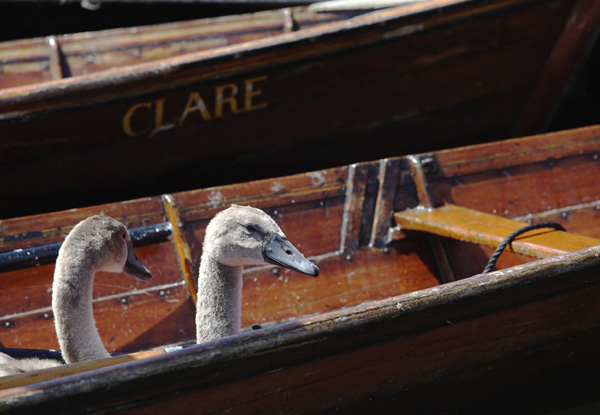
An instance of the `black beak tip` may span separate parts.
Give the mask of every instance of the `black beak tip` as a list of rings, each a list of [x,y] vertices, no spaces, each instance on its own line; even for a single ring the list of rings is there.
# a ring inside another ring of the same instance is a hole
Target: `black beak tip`
[[[320,272],[320,270],[317,266],[313,264],[313,277],[318,277]]]

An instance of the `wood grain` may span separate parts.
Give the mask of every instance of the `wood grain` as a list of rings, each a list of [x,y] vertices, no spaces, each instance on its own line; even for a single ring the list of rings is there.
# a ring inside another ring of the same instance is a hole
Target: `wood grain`
[[[528,224],[452,205],[445,205],[435,209],[427,209],[419,208],[395,213],[394,217],[397,223],[402,229],[425,232],[476,244],[498,247],[508,235],[526,226]],[[506,249],[528,256],[540,258],[562,254],[600,245],[600,240],[552,229],[536,229],[517,237]]]

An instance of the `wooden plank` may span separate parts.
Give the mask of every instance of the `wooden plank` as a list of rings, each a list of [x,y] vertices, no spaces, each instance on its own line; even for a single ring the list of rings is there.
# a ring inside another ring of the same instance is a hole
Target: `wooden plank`
[[[230,204],[247,205],[263,209],[275,209],[280,206],[286,206],[305,203],[313,203],[345,196],[348,167],[344,166],[325,170],[267,179],[232,185],[227,185],[176,193],[172,195],[180,209],[182,221],[187,222],[210,219],[219,211]]]
[[[384,159],[380,161],[379,172],[379,185],[374,214],[373,225],[369,242],[369,246],[380,248],[387,246],[388,242],[388,237],[387,233],[391,226],[394,200],[395,191],[398,185],[399,175],[400,160],[396,159]]]
[[[488,213],[510,218],[524,217],[554,210],[560,211],[582,204],[600,200],[600,192],[595,179],[600,173],[600,142],[588,143],[577,141],[578,134],[573,134],[573,144],[559,145],[552,151],[545,152],[542,144],[540,150],[547,157],[542,161],[532,154],[530,162],[526,162],[530,155],[536,151],[532,148],[520,153],[517,147],[511,156],[513,161],[505,167],[498,166],[494,169],[489,169],[482,166],[482,171],[462,174],[444,180],[432,180],[428,177],[428,188],[436,206],[449,203]],[[523,148],[540,142],[537,139],[522,141]],[[552,134],[542,137],[551,142]],[[441,163],[439,170],[445,170],[445,166]],[[590,236],[584,228],[582,234]]]
[[[389,297],[437,286],[440,282],[428,267],[434,261],[428,247],[423,245],[418,241],[403,241],[387,251],[367,248],[356,251],[337,254],[313,260],[321,270],[320,280],[315,280],[286,269],[250,269],[245,272],[242,306],[242,327],[247,327],[255,323],[260,324],[278,322],[355,306],[371,301],[379,301]]]
[[[166,213],[173,230],[173,242],[177,259],[179,270],[188,288],[193,305],[197,304],[197,291],[196,282],[198,275],[196,271],[198,265],[194,263],[189,245],[183,236],[180,228],[182,224],[178,208],[171,195],[163,195],[162,199],[164,204]]]
[[[596,125],[569,130],[549,133],[529,137],[525,140],[513,139],[450,150],[443,150],[436,152],[435,159],[437,164],[444,167],[428,175],[429,180],[452,178],[471,174],[510,168],[534,163],[546,161],[550,158],[558,159],[585,154],[597,155],[600,150],[600,126]]]
[[[348,178],[346,184],[346,195],[342,221],[341,252],[354,252],[359,248],[363,216],[363,211],[366,200],[365,194],[366,188],[368,169],[368,163],[363,163],[359,164],[352,164],[348,170]]]
[[[594,200],[594,201],[566,207],[562,209],[555,209],[537,214],[529,215],[525,217],[513,218],[520,221],[530,220],[534,222],[550,221],[559,222],[570,232],[579,234],[598,239],[600,239],[600,230],[595,224],[600,223],[600,201]]]
[[[459,240],[496,247],[511,233],[527,225],[527,224],[453,205],[446,205],[441,207],[432,209],[418,208],[394,213],[394,217],[398,225],[404,230],[413,230],[425,232]],[[541,258],[558,255],[600,245],[600,240],[560,231],[544,229],[538,229],[529,232],[517,238],[508,248],[514,252],[534,257]]]

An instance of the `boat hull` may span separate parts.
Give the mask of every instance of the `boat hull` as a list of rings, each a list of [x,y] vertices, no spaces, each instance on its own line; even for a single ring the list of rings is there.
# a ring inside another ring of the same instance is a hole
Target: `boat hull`
[[[124,34],[114,35],[112,42],[128,42],[126,47],[115,47],[93,53],[93,42],[86,51],[74,41],[59,48],[57,59],[79,73],[64,79],[0,90],[0,160],[3,179],[0,196],[12,202],[0,207],[0,215],[10,217],[209,186],[285,175],[361,161],[531,134],[545,127],[575,69],[586,55],[593,40],[600,12],[583,1],[470,1],[442,0],[380,11],[292,32],[166,58],[155,44],[137,44]],[[577,37],[567,22],[569,17],[585,20]],[[104,58],[116,68],[100,71]],[[131,63],[118,68],[119,59]],[[41,65],[51,72],[52,62]],[[151,61],[160,51],[162,59]]]

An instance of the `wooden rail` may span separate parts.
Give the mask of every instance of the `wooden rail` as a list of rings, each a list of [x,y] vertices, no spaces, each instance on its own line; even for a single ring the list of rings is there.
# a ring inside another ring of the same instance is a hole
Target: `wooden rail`
[[[395,222],[404,230],[421,231],[445,237],[473,243],[496,247],[511,233],[527,225],[528,224],[458,206],[448,204],[438,208],[416,208],[394,213]],[[511,251],[533,257],[542,258],[558,255],[600,245],[600,240],[597,239],[551,229],[537,229],[520,236],[507,248]]]

